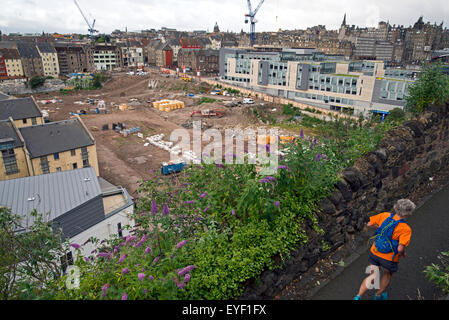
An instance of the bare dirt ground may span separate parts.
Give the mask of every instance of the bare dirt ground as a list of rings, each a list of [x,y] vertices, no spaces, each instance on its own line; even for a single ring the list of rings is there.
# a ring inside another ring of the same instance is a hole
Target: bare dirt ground
[[[275,118],[282,118],[282,107],[256,101],[255,105],[244,105],[237,107],[225,107],[225,101],[231,101],[233,97],[212,95],[209,93],[213,88],[206,83],[198,82],[186,82],[178,78],[166,78],[154,70],[150,70],[146,76],[132,76],[124,74],[112,74],[101,90],[80,90],[68,94],[50,93],[33,95],[42,111],[47,109],[51,122],[69,118],[72,112],[76,113],[80,110],[97,107],[86,102],[88,98],[93,99],[104,100],[108,114],[89,114],[80,116],[83,121],[95,138],[100,171],[100,175],[112,183],[125,187],[132,196],[137,196],[138,181],[150,179],[155,175],[153,171],[160,170],[160,162],[171,160],[169,152],[151,145],[144,146],[147,137],[163,133],[166,141],[173,130],[188,128],[189,133],[192,134],[191,124],[193,120],[202,120],[202,129],[213,128],[223,131],[228,128],[262,128],[266,126],[255,114],[252,109],[257,108],[260,113],[269,114]],[[164,99],[173,99],[185,102],[185,108],[166,112],[155,109],[147,99],[152,102]],[[129,128],[139,127],[144,138],[139,138],[135,133],[126,137],[112,130],[112,123],[123,123]],[[211,117],[191,117],[191,112],[206,109],[218,109],[225,113],[221,118]],[[155,89],[148,89],[148,83],[151,78],[160,81]],[[201,97],[214,98],[216,102],[199,104]],[[131,109],[122,111],[112,106],[126,103]],[[297,130],[280,130],[282,134],[298,134]],[[56,103],[45,104],[43,100],[55,99]],[[104,125],[108,125],[108,130],[103,130]],[[203,146],[209,143],[203,141]],[[193,98],[187,94],[194,94]]]

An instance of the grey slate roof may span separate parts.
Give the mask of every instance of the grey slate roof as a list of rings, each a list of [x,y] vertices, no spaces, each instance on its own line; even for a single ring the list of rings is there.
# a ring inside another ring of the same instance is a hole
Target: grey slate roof
[[[40,58],[40,55],[34,43],[22,42],[17,42],[17,48],[21,57],[24,58]]]
[[[0,94],[0,119],[2,120],[7,119],[11,117],[15,120],[37,117],[42,117],[42,113],[31,97],[23,98],[16,99],[2,100]]]
[[[31,158],[35,158],[56,153],[89,146],[94,144],[94,142],[89,135],[81,123],[76,119],[70,119],[66,120],[19,128],[25,142]]]
[[[24,145],[23,144],[18,135],[11,122],[12,121],[6,120],[0,120],[0,143],[4,142],[13,141],[14,141],[14,148],[17,147],[21,147]]]
[[[43,42],[44,43],[37,43],[37,46],[40,52],[45,53],[56,53],[56,51],[53,45],[52,44]]]
[[[80,169],[33,176],[22,178],[0,181],[0,206],[5,206],[11,209],[12,213],[17,214],[23,217],[23,223],[27,222],[32,223],[33,221],[29,213],[34,209],[41,214],[49,213],[47,220],[53,220],[95,198],[101,195],[100,186],[94,168],[90,167]]]

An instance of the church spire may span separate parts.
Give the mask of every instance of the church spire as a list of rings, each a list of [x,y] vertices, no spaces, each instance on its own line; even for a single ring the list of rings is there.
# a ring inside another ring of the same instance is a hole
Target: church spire
[[[346,26],[346,14],[345,12],[343,21],[342,23],[342,26]]]

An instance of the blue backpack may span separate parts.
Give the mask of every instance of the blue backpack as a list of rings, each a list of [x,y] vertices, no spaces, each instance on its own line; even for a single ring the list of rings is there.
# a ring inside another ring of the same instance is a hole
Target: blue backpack
[[[404,220],[394,220],[393,218],[395,214],[391,213],[390,217],[385,220],[380,227],[376,229],[374,238],[376,239],[374,243],[377,250],[382,253],[389,253],[394,252],[393,259],[397,255],[398,251],[399,241],[392,239],[392,235],[396,227],[400,222],[404,222]]]

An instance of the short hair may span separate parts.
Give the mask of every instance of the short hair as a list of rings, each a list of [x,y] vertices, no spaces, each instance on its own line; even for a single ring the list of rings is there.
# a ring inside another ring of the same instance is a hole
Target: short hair
[[[415,210],[416,206],[411,200],[407,199],[401,199],[397,201],[393,208],[396,214],[401,215],[399,216],[405,217],[411,215],[414,210]]]

